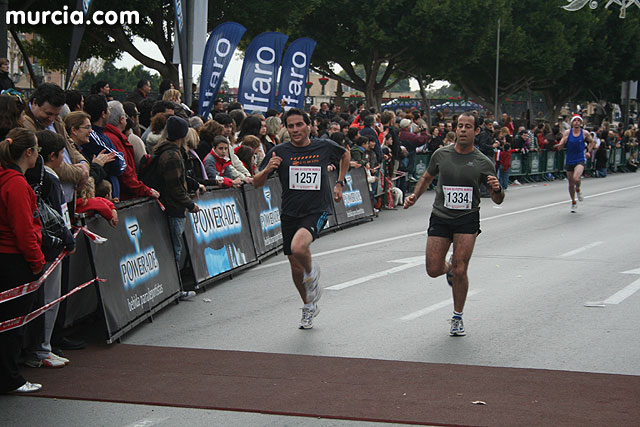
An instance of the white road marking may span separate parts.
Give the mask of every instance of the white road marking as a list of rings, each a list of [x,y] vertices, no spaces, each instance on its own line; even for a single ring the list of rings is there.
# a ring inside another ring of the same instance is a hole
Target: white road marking
[[[146,427],[158,424],[163,422],[169,419],[168,417],[163,417],[165,418],[152,418],[142,419],[134,422],[123,427]]]
[[[640,289],[640,278],[605,300],[603,304],[619,304],[627,298],[631,296]]]
[[[340,290],[354,286],[375,279],[399,272],[411,268],[418,266],[424,266],[424,256],[420,256],[399,260],[388,261],[390,262],[401,263],[405,265],[403,265],[358,278],[353,280],[330,286],[325,288],[327,290]]]
[[[313,258],[317,258],[323,256],[361,248],[373,245],[377,245],[395,240],[404,239],[420,235],[426,235],[426,231],[421,231],[379,240],[373,241],[351,246],[339,248],[315,254],[312,254]],[[562,201],[521,210],[480,219],[481,222],[489,221],[509,216],[525,213],[568,203],[566,200]],[[640,184],[638,185],[631,186],[596,194],[585,196],[585,199],[593,198],[624,191],[640,187]],[[288,260],[284,260],[255,267],[250,271],[255,271],[264,269],[285,264],[288,264]]]
[[[351,250],[378,244],[385,243],[391,241],[422,235],[426,235],[426,231],[421,231],[379,240],[335,249],[315,254],[312,254],[313,258]],[[254,271],[263,269],[275,266],[284,264],[288,264],[288,260],[284,260],[286,261],[281,261],[264,265],[262,265],[252,269]]]
[[[432,305],[425,308],[409,314],[405,316],[400,319],[402,321],[408,321],[416,319],[432,312],[448,306],[453,304],[452,299],[451,298]],[[481,289],[475,289],[477,290],[472,290],[468,292],[467,297],[473,296],[481,291]]]
[[[585,251],[592,248],[596,247],[602,244],[604,242],[600,241],[597,241],[574,250],[560,255],[560,257],[569,257]]]

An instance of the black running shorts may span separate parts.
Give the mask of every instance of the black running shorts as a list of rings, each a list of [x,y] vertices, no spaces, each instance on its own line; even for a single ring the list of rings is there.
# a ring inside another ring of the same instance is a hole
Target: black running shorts
[[[297,231],[302,228],[307,229],[312,235],[314,240],[318,237],[319,233],[324,227],[328,219],[329,214],[326,212],[321,212],[308,215],[304,217],[293,217],[285,215],[281,215],[281,224],[283,239],[283,250],[285,255],[291,255],[291,244],[294,236]]]
[[[428,236],[446,237],[453,241],[453,234],[480,234],[481,230],[480,231],[479,211],[477,211],[454,219],[447,219],[436,216],[432,213],[428,230]]]
[[[580,163],[569,165],[565,165],[565,168],[567,172],[572,172],[574,171],[576,166],[581,165],[584,167],[585,164],[582,162],[578,162]]]

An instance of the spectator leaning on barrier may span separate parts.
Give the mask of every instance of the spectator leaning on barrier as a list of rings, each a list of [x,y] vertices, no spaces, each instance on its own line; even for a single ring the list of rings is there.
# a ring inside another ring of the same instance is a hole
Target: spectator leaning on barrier
[[[148,187],[138,179],[134,152],[134,148],[123,133],[126,126],[127,117],[122,105],[119,101],[111,101],[108,103],[109,113],[108,122],[105,127],[104,132],[105,134],[113,144],[117,151],[123,155],[125,162],[125,170],[118,178],[120,185],[120,199],[121,201],[142,197],[149,197],[158,198],[159,194],[157,190]]]
[[[43,83],[33,93],[25,110],[24,127],[35,132],[46,129],[53,131],[64,137],[66,144],[63,163],[55,170],[62,184],[65,201],[68,203],[73,216],[72,208],[75,200],[75,191],[77,187],[86,184],[89,176],[89,164],[72,143],[66,131],[64,123],[59,114],[66,100],[64,92],[59,86],[48,83]]]
[[[158,171],[160,175],[160,199],[165,207],[173,246],[176,263],[179,269],[182,252],[182,236],[186,219],[185,210],[195,214],[200,210],[198,206],[189,196],[189,192],[205,192],[206,188],[187,176],[182,152],[185,138],[188,131],[188,123],[180,117],[172,116],[167,120],[167,138],[158,144],[155,149],[155,153],[158,157]],[[181,298],[187,298],[195,295],[195,293],[182,291]]]
[[[36,203],[36,195],[24,177],[24,171],[35,166],[38,156],[38,147],[35,135],[32,131],[18,128],[10,131],[5,139],[0,142],[0,222],[0,291],[6,291],[35,280],[39,277],[45,265],[45,259],[41,249],[41,224]],[[0,333],[0,393],[15,392],[21,393],[38,391],[42,388],[41,384],[30,383],[20,374],[18,362],[22,345],[22,335],[25,329],[21,327]],[[28,314],[32,308],[36,293],[28,293],[17,298],[0,304],[0,322]]]
[[[213,147],[210,153],[204,158],[204,164],[207,175],[211,179],[215,179],[219,185],[226,187],[240,187],[242,184],[242,179],[238,178],[233,178],[230,168],[231,166],[231,161],[229,157],[229,140],[223,136],[215,136],[213,143]]]
[[[127,165],[123,154],[117,150],[112,142],[104,132],[109,116],[109,108],[105,97],[101,95],[90,95],[85,102],[85,111],[90,115],[91,119],[92,131],[89,136],[90,143],[83,147],[83,152],[90,156],[99,155],[104,149],[108,153],[114,153],[116,157],[110,162],[105,164],[104,167],[107,174],[107,178],[111,184],[112,190],[112,196],[115,201],[120,200],[120,187],[119,176],[125,172]]]

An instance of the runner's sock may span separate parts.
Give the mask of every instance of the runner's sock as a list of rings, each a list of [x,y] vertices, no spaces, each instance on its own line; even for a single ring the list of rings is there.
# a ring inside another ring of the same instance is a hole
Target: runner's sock
[[[313,303],[308,303],[304,305],[304,308],[310,309],[314,309],[315,308],[315,304]]]
[[[453,313],[453,314],[452,318],[457,319],[462,319],[463,313],[461,312],[459,313],[454,310]]]

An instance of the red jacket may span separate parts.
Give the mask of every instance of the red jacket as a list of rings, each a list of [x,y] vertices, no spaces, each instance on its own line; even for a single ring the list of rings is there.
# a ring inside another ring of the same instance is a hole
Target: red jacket
[[[495,156],[495,160],[496,164],[502,165],[503,169],[507,172],[510,168],[511,160],[511,153],[517,151],[514,149],[508,150],[510,151],[500,150],[496,151]]]
[[[120,196],[120,200],[127,200],[140,197],[152,197],[151,189],[142,182],[138,180],[133,147],[124,134],[117,128],[111,124],[107,124],[104,133],[112,142],[117,150],[123,154],[126,164],[126,170],[118,177],[121,187]]]
[[[37,209],[36,196],[33,190],[27,182],[23,174],[13,169],[0,168],[0,253],[11,254],[22,254],[34,273],[42,270],[45,264],[45,259],[41,249],[42,236],[41,231],[41,222]]]
[[[91,211],[95,211],[108,221],[110,221],[113,217],[113,211],[115,207],[113,203],[107,199],[100,197],[96,197],[92,198],[88,198],[86,201],[79,197],[76,201],[76,213],[83,213]]]

